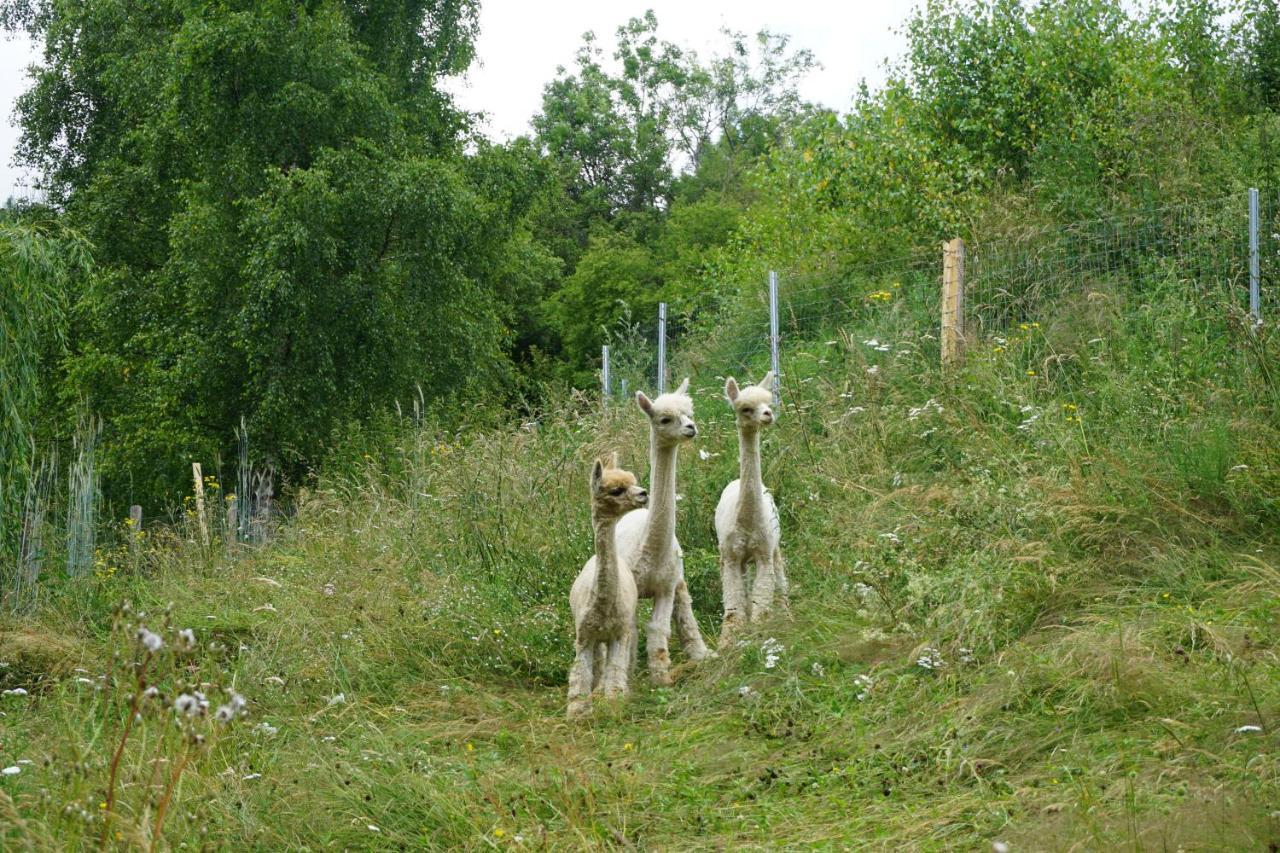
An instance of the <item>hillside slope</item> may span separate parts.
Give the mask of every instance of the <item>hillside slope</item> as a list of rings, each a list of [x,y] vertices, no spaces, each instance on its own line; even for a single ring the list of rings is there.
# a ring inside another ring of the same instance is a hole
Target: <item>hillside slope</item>
[[[788,353],[781,421],[763,440],[764,476],[784,511],[783,544],[793,582],[792,616],[754,627],[739,644],[662,690],[637,673],[633,698],[580,724],[563,719],[565,676],[573,648],[566,593],[590,548],[586,475],[594,453],[618,448],[625,466],[644,471],[645,422],[630,405],[601,415],[584,399],[511,431],[455,436],[405,423],[399,442],[352,445],[266,549],[204,552],[189,531],[154,543],[136,574],[113,551],[91,585],[62,588],[35,619],[8,625],[0,641],[4,695],[0,764],[19,768],[0,780],[0,845],[10,849],[90,845],[103,833],[121,845],[149,845],[161,809],[166,844],[236,849],[486,847],[687,849],[741,847],[985,849],[998,840],[1015,849],[1265,849],[1280,844],[1280,637],[1280,396],[1275,335],[1245,333],[1170,281],[1134,297],[1089,300],[975,349],[961,372],[936,370],[936,342],[913,336],[897,301]],[[679,522],[692,594],[708,635],[718,632],[719,583],[711,516],[720,488],[736,475],[736,435],[716,378],[694,381],[700,439],[681,457]],[[110,765],[131,696],[128,667],[111,664],[113,651],[145,658],[126,623],[162,624],[195,629],[202,649],[166,663],[174,632],[155,663],[164,699],[145,705],[122,754],[109,831],[102,833]],[[167,704],[202,684],[211,697],[230,687],[247,698],[247,716],[230,724],[190,723],[209,739],[189,747]],[[134,605],[115,632],[97,613],[123,597]],[[84,614],[68,634],[66,613]]]

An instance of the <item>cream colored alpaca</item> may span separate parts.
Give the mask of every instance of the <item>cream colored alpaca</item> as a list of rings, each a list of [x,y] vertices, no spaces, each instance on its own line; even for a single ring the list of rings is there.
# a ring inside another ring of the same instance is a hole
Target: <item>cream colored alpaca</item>
[[[573,584],[570,601],[575,623],[576,657],[569,676],[568,715],[576,718],[590,712],[592,691],[603,688],[605,697],[612,698],[627,693],[637,599],[636,584],[629,568],[618,556],[615,531],[619,520],[624,514],[647,504],[647,495],[630,472],[618,470],[615,455],[607,470],[599,460],[594,464],[590,479],[595,555],[589,559]]]
[[[691,399],[687,396],[688,378],[674,392],[665,394],[652,401],[641,392],[636,395],[637,403],[650,422],[650,476],[651,508],[632,511],[624,517],[617,527],[618,550],[632,569],[640,597],[654,599],[652,615],[646,629],[646,644],[650,678],[654,684],[671,684],[668,642],[673,615],[683,648],[691,660],[700,661],[710,654],[700,633],[683,573],[683,554],[675,535],[676,472],[679,447],[697,436]],[[633,633],[632,657],[636,654],[638,631]]]
[[[772,607],[776,591],[785,609],[787,586],[780,546],[780,524],[778,511],[771,495],[762,484],[760,456],[760,431],[774,422],[771,386],[774,376],[771,371],[758,385],[739,389],[732,376],[726,381],[726,398],[735,412],[740,446],[740,477],[725,488],[716,508],[715,525],[719,545],[724,604],[724,616],[721,637],[722,645],[743,622],[762,618]],[[747,564],[754,564],[756,570],[749,608],[746,598]]]

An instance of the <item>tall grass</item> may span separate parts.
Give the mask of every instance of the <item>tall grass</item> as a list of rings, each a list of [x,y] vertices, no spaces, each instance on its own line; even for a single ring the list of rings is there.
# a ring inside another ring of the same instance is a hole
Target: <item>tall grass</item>
[[[171,601],[173,624],[200,625],[217,645],[218,680],[247,696],[249,723],[229,732],[182,776],[182,808],[169,809],[165,835],[225,848],[651,848],[806,847],[988,849],[997,839],[1017,849],[1264,849],[1280,840],[1272,810],[1280,792],[1277,722],[1280,717],[1280,410],[1259,362],[1280,356],[1274,335],[1251,337],[1222,306],[1185,299],[1184,282],[1170,276],[1080,297],[972,349],[965,368],[945,375],[918,331],[912,294],[858,303],[845,326],[816,325],[789,346],[780,422],[763,438],[764,479],[781,505],[794,615],[756,626],[716,661],[683,671],[676,687],[651,689],[641,677],[631,699],[578,726],[563,721],[563,686],[573,647],[566,591],[591,549],[586,465],[604,449],[620,450],[623,464],[645,471],[647,428],[638,410],[569,397],[534,421],[482,433],[404,422],[351,443],[264,548],[213,563],[191,538],[153,536],[149,578],[120,573],[53,591],[21,641],[0,632],[3,684],[31,694],[4,697],[7,760],[35,762],[0,782],[0,843],[47,845],[101,831],[87,800],[105,779],[101,695],[75,678],[96,679],[114,648],[106,630],[89,624],[70,636],[58,616],[76,596],[128,597],[146,611]],[[736,434],[720,381],[709,368],[693,382],[700,439],[680,457],[678,531],[697,614],[712,635],[719,619],[719,581],[711,512],[722,487],[737,474]],[[146,837],[149,817],[124,809],[112,824],[125,838]]]

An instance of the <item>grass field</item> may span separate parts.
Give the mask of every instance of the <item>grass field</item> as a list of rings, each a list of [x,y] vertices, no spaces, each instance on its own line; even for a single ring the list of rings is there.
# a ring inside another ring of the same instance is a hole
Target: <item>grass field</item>
[[[265,549],[201,548],[187,527],[153,533],[135,570],[125,550],[106,551],[94,580],[52,587],[35,616],[5,623],[0,638],[0,764],[18,770],[0,777],[0,845],[7,849],[109,846],[196,849],[644,848],[669,849],[783,847],[1058,850],[1268,850],[1280,842],[1280,392],[1275,334],[1250,335],[1173,282],[1152,282],[1141,297],[1099,294],[974,348],[964,369],[948,376],[934,367],[937,349],[899,301],[869,306],[848,328],[789,351],[780,423],[764,438],[764,476],[784,511],[783,543],[793,584],[792,615],[753,627],[738,644],[661,690],[636,673],[632,698],[577,724],[564,719],[564,690],[572,646],[567,589],[591,548],[586,478],[593,454],[618,448],[624,465],[644,474],[646,423],[630,405],[601,415],[585,400],[570,400],[529,426],[463,435],[412,425],[344,448]],[[681,456],[679,522],[688,579],[707,636],[718,633],[719,581],[711,516],[720,489],[737,474],[736,435],[718,380],[708,374],[693,383],[701,438]],[[144,623],[166,643],[146,666],[162,696],[140,700],[107,809],[111,763],[135,696],[133,663],[148,657],[132,632]],[[186,719],[171,710],[176,695],[205,692],[210,714]],[[247,700],[246,712],[227,725],[211,718],[233,689]],[[180,653],[180,628],[194,629],[198,649]],[[126,598],[133,608],[112,625],[111,605]]]

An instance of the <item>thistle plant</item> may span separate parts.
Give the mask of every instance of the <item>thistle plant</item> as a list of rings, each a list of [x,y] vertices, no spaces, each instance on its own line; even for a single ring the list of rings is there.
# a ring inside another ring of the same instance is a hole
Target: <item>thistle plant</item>
[[[97,845],[104,849],[111,840],[123,840],[123,833],[111,833],[114,823],[132,816],[134,841],[155,851],[162,837],[165,821],[175,801],[184,772],[209,753],[216,740],[245,710],[248,701],[235,691],[198,678],[213,667],[217,676],[223,675],[205,653],[218,651],[213,643],[202,648],[194,630],[174,626],[171,607],[160,614],[158,627],[126,602],[115,610],[112,633],[120,647],[104,680],[108,707],[124,711],[117,735],[103,740],[111,748],[99,808],[103,815]],[[123,792],[136,792],[128,809],[122,802]],[[219,694],[223,697],[213,712],[210,696]]]

